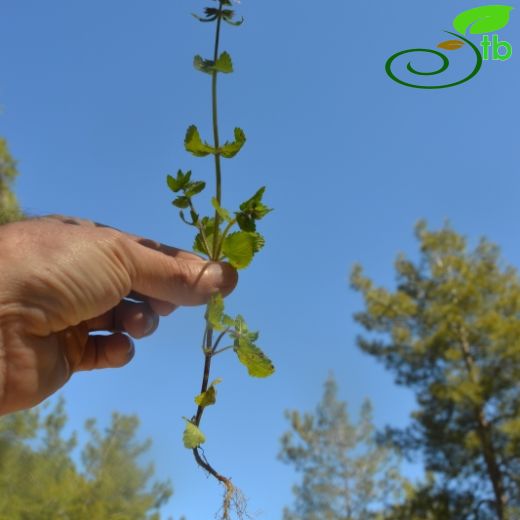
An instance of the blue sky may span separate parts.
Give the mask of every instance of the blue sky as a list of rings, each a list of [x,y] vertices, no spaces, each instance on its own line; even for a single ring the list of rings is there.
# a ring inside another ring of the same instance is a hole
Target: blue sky
[[[277,374],[268,380],[251,380],[231,355],[219,358],[213,373],[225,380],[219,387],[219,404],[205,416],[206,452],[213,465],[234,480],[250,498],[250,509],[267,519],[279,518],[282,506],[290,503],[295,474],[276,460],[278,440],[286,427],[283,412],[287,408],[310,409],[318,402],[326,375],[333,370],[354,414],[365,396],[373,400],[377,425],[405,426],[414,398],[407,390],[395,386],[389,373],[355,348],[355,336],[360,332],[351,315],[362,307],[360,297],[348,288],[348,272],[356,261],[380,284],[393,286],[393,259],[401,251],[416,257],[413,224],[421,217],[437,228],[448,218],[456,229],[475,240],[483,234],[500,245],[508,262],[520,266],[519,143],[518,133],[520,78],[516,51],[519,22],[517,11],[499,35],[513,44],[513,56],[508,62],[488,62],[474,79],[459,87],[431,91],[406,88],[389,80],[383,66],[392,53],[412,47],[434,48],[459,12],[483,3],[394,1],[353,4],[338,0],[319,4],[244,0],[238,9],[247,21],[239,30],[225,26],[221,46],[233,56],[236,73],[220,81],[221,134],[231,137],[234,125],[243,127],[249,140],[237,159],[224,163],[224,202],[231,208],[266,184],[266,201],[276,210],[261,224],[268,243],[228,300],[228,311],[244,313],[251,327],[261,330],[261,345],[277,364]],[[191,231],[179,221],[164,181],[166,174],[190,167],[197,178],[212,179],[212,162],[187,156],[182,145],[185,129],[194,122],[205,136],[210,130],[210,80],[191,68],[193,54],[210,55],[212,31],[189,16],[208,4],[198,1],[97,0],[70,2],[63,0],[0,0],[0,134],[8,139],[22,173],[15,188],[25,211],[31,214],[60,213],[88,218],[187,249],[192,245]],[[142,437],[153,437],[152,455],[159,478],[171,477],[176,493],[163,512],[192,519],[211,518],[219,503],[220,489],[194,466],[190,453],[182,447],[183,415],[192,415],[202,367],[199,343],[203,310],[188,307],[163,320],[155,335],[137,342],[137,355],[126,369],[77,374],[64,390],[71,428],[80,430],[85,419],[95,416],[105,425],[112,410],[140,415]],[[464,53],[453,64],[465,70]]]

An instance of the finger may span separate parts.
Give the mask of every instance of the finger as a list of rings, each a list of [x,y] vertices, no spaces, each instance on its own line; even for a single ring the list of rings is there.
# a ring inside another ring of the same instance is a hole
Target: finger
[[[231,292],[236,285],[238,278],[236,270],[226,263],[191,261],[169,255],[153,250],[134,241],[125,242],[127,259],[133,266],[132,289],[149,297],[170,302],[176,305],[198,305],[207,302],[212,294],[219,292],[225,296]]]
[[[125,297],[140,302],[147,302],[152,310],[156,313],[161,316],[166,316],[170,314],[176,310],[179,306],[172,303],[146,296],[141,294],[136,291],[132,291]]]
[[[141,338],[151,334],[156,330],[159,323],[159,317],[150,307],[147,303],[136,303],[124,300],[114,308],[95,318],[85,321],[89,332],[96,331],[125,332],[135,338]]]
[[[75,371],[83,371],[106,368],[115,368],[124,366],[133,358],[135,351],[133,343],[129,337],[120,333],[107,336],[97,335],[90,335],[87,341],[82,358],[79,363],[75,368]]]
[[[127,232],[121,230],[115,227],[100,223],[87,219],[56,214],[51,214],[43,217],[38,217],[41,219],[48,219],[66,224],[70,224],[92,228],[104,228],[119,232],[127,238],[153,250],[159,251],[165,254],[187,260],[203,262],[206,261],[203,258],[193,253],[177,248],[165,244],[151,239]]]

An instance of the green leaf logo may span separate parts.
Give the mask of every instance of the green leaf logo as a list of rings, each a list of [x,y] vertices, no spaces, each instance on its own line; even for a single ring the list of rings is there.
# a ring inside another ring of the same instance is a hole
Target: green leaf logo
[[[465,35],[468,29],[471,34],[482,34],[496,31],[504,27],[508,24],[510,16],[510,12],[513,8],[512,6],[500,5],[488,5],[475,8],[462,12],[454,19],[453,24],[454,28],[461,34]]]

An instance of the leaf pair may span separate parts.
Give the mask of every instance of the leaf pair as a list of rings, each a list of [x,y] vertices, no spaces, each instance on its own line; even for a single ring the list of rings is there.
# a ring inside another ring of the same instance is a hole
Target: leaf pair
[[[169,175],[167,177],[167,183],[169,187],[174,193],[183,192],[183,194],[172,201],[173,205],[181,209],[192,207],[191,202],[191,198],[201,192],[205,189],[206,183],[202,181],[191,181],[191,171],[184,173],[180,170],[179,170],[176,177]],[[198,216],[192,209],[191,214],[193,221],[192,223],[187,222],[189,224],[195,225],[198,218]],[[181,216],[186,223],[186,221],[182,213]]]
[[[203,157],[212,154],[218,154],[226,158],[233,158],[241,149],[246,141],[246,137],[242,129],[236,127],[234,131],[235,140],[231,142],[227,142],[222,146],[218,148],[213,147],[206,142],[203,142],[197,127],[195,125],[191,125],[188,129],[185,138],[185,149],[189,152],[198,157]]]
[[[265,187],[262,187],[249,199],[240,205],[240,212],[236,213],[237,222],[241,230],[251,232],[256,231],[256,221],[265,217],[272,210],[262,203],[262,198],[265,191]]]
[[[213,60],[207,60],[203,59],[200,55],[195,55],[193,64],[196,69],[202,72],[209,74],[213,74],[214,72],[227,73],[233,73],[233,66],[232,62],[231,57],[227,52],[223,52],[215,63]]]
[[[242,24],[244,20],[243,18],[238,21],[233,21],[234,15],[234,11],[230,9],[223,9],[211,8],[209,7],[204,9],[205,17],[201,17],[195,14],[192,14],[195,18],[202,22],[211,22],[216,21],[219,17],[226,22],[231,25],[238,26]],[[221,6],[232,6],[231,2],[228,0],[220,0]]]
[[[234,319],[224,313],[224,304],[222,296],[219,294],[212,297],[207,309],[206,318],[214,330],[225,331],[229,329],[229,335],[234,340],[233,344],[233,348],[240,362],[247,368],[249,375],[262,378],[267,377],[273,374],[275,369],[271,361],[261,350],[256,344],[259,336],[259,332],[250,332],[246,323],[243,317],[239,315]]]

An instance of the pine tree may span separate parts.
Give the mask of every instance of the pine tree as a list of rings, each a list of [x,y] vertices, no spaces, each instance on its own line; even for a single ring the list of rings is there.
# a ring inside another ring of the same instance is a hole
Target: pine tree
[[[0,225],[15,220],[19,220],[22,216],[16,197],[11,190],[11,186],[18,174],[16,163],[10,153],[6,140],[0,137]]]
[[[358,423],[353,423],[349,416],[346,403],[337,399],[337,384],[333,377],[329,377],[325,384],[324,394],[314,413],[301,414],[297,411],[286,411],[286,416],[290,423],[290,430],[284,434],[281,440],[282,447],[279,456],[282,461],[293,466],[302,476],[301,483],[293,487],[295,502],[293,510],[285,509],[284,520],[378,520],[383,518],[382,512],[387,504],[398,499],[402,490],[403,480],[399,473],[397,459],[392,451],[376,443],[371,403],[367,400],[363,403]]]
[[[351,279],[353,287],[363,295],[365,310],[356,315],[357,321],[371,334],[358,338],[360,348],[380,361],[395,374],[396,382],[414,390],[418,409],[413,413],[411,426],[404,430],[387,429],[387,437],[408,456],[421,455],[431,479],[410,494],[407,504],[396,516],[399,520],[407,518],[446,520],[482,519],[517,520],[520,515],[520,281],[515,269],[503,265],[496,246],[483,239],[470,251],[466,239],[447,225],[439,231],[429,231],[422,221],[415,230],[420,246],[420,259],[415,263],[401,256],[396,260],[397,288],[393,290],[377,287],[356,266]],[[433,509],[443,503],[445,508],[434,514]]]
[[[75,433],[66,438],[63,433],[67,420],[63,400],[58,400],[54,408],[44,415],[42,407],[5,416],[0,418],[0,520],[160,520],[159,508],[168,500],[172,492],[169,482],[149,483],[154,471],[152,465],[142,466],[141,457],[150,447],[150,441],[140,442],[136,440],[138,421],[135,416],[113,414],[111,424],[101,433],[93,420],[87,421],[86,429],[89,434],[89,439],[81,450],[83,466],[78,464],[73,452],[77,445]]]

